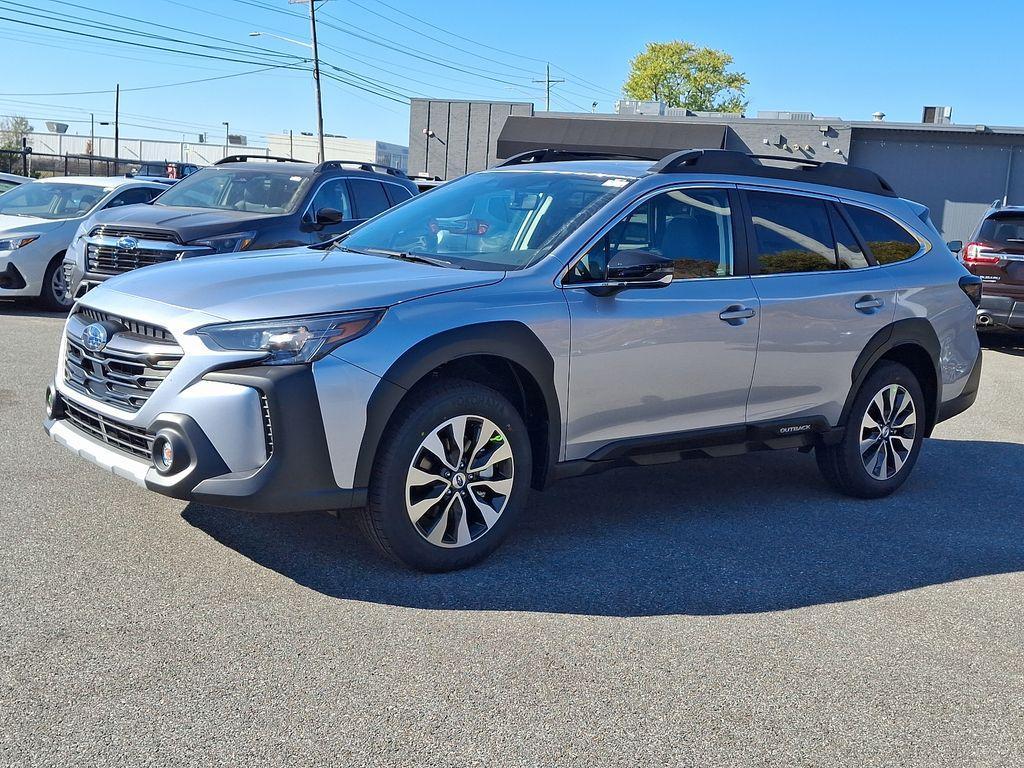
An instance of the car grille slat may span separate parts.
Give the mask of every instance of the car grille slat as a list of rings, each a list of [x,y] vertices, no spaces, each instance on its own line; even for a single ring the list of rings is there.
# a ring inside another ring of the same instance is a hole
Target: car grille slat
[[[170,231],[162,230],[150,230],[126,228],[107,225],[100,225],[92,230],[91,235],[96,236],[111,237],[115,238],[124,237],[131,237],[141,240],[148,240],[164,242],[179,242],[176,234]]]
[[[174,232],[158,230],[143,230],[101,225],[92,230],[90,237],[106,238],[115,240],[125,237],[137,240],[137,247],[130,250],[123,250],[108,244],[104,245],[86,241],[86,262],[87,270],[98,274],[115,275],[142,267],[175,260],[179,253],[164,246],[160,248],[147,248],[146,243],[175,244],[180,242]]]
[[[183,350],[175,343],[170,332],[156,326],[118,318],[84,307],[69,319],[66,343],[64,381],[70,388],[89,397],[130,412],[137,412],[175,367],[183,355]],[[114,334],[102,350],[94,351],[86,349],[81,340],[81,331],[92,322],[119,325],[126,330]]]
[[[142,459],[149,460],[154,437],[144,429],[119,422],[65,398],[64,405],[67,421],[80,431],[116,449]]]

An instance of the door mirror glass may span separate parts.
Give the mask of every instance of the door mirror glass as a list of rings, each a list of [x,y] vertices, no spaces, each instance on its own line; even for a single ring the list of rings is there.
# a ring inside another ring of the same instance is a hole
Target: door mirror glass
[[[325,207],[316,210],[315,223],[321,226],[337,224],[344,220],[344,216],[342,212],[334,208]]]
[[[959,253],[963,248],[963,242],[960,240],[956,240],[947,242],[947,246],[949,250],[953,253]]]

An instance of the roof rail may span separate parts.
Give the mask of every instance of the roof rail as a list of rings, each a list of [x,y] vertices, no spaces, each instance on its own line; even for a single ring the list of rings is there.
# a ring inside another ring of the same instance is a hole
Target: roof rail
[[[497,167],[504,167],[543,162],[597,160],[645,160],[650,161],[659,159],[658,156],[624,153],[618,153],[583,150],[569,150],[546,148],[538,148],[517,154],[499,163]]]
[[[318,164],[314,170],[316,172],[332,169],[341,169],[354,167],[360,170],[382,173],[403,178],[408,178],[407,174],[400,169],[394,167],[381,164],[363,161],[351,160],[328,160]]]
[[[214,162],[213,165],[218,165],[243,162],[247,162],[252,159],[280,162],[308,162],[292,158],[260,154],[237,154],[227,156]]]
[[[803,158],[795,158],[750,154],[732,150],[708,149],[691,149],[674,153],[661,159],[650,168],[651,173],[701,173],[739,175],[795,181],[843,188],[892,197],[897,195],[890,184],[875,172],[864,168],[831,162],[820,162]],[[760,161],[784,162],[797,165],[789,168],[766,164]]]

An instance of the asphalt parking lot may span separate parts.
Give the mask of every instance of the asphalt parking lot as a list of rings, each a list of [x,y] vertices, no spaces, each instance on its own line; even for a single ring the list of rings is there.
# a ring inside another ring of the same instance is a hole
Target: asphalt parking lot
[[[490,561],[465,573],[417,576],[380,562],[349,519],[318,514],[258,516],[187,504],[148,493],[72,457],[41,432],[42,390],[52,371],[61,319],[2,304],[0,316],[0,414],[4,422],[0,472],[0,763],[12,765],[715,765],[1019,765],[1024,754],[1024,396],[1024,338],[989,341],[980,400],[972,410],[939,427],[904,490],[886,501],[862,502],[836,496],[821,482],[812,458],[792,452],[617,472],[565,482],[534,498],[525,524]]]

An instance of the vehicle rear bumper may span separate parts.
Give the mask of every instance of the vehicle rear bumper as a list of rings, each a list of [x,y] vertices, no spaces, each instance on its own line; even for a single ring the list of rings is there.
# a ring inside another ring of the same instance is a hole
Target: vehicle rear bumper
[[[937,415],[936,423],[947,420],[963,412],[974,404],[979,390],[982,370],[982,351],[979,350],[974,366],[960,395],[940,404]]]
[[[977,311],[977,323],[979,327],[1000,327],[1018,329],[1024,329],[1024,296],[1019,297],[983,294],[980,305]]]

